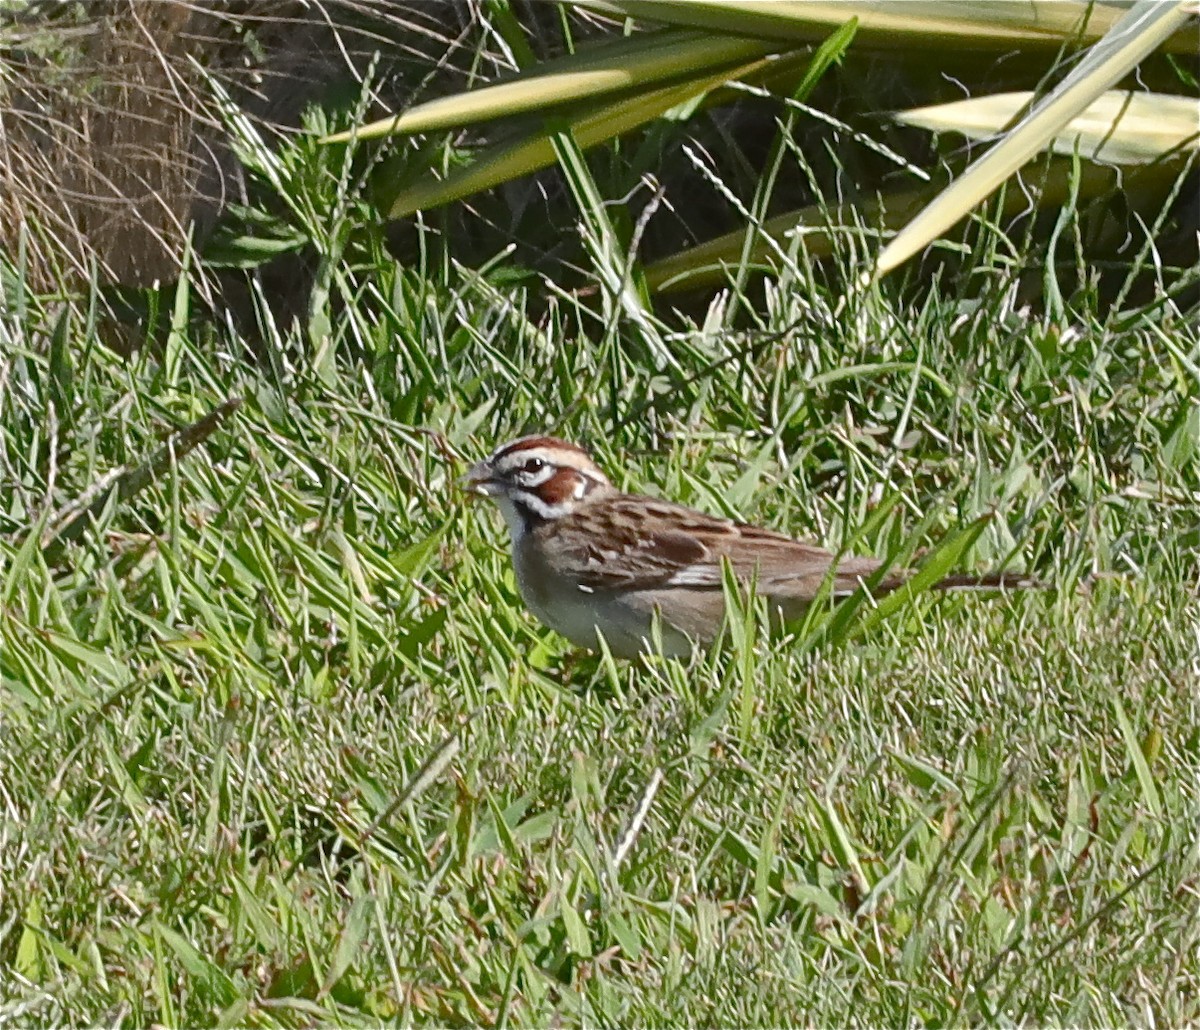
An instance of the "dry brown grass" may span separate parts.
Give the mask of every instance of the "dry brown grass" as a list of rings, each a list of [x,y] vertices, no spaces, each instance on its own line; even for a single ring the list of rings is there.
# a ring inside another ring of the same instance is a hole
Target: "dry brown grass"
[[[128,286],[148,286],[174,276],[191,226],[203,238],[224,206],[242,196],[238,170],[227,149],[206,76],[221,82],[262,127],[285,131],[296,126],[304,106],[329,85],[361,76],[376,49],[412,65],[421,77],[437,66],[454,71],[446,60],[473,14],[465,5],[327,0],[318,4],[245,2],[193,3],[186,0],[111,0],[79,8],[57,3],[30,3],[0,26],[0,48],[8,76],[0,81],[0,250],[16,256],[25,237],[26,281],[37,292],[78,291],[95,265],[102,280]]]

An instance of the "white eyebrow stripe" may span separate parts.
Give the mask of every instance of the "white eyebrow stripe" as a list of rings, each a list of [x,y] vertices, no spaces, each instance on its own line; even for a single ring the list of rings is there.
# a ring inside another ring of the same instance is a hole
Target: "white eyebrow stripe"
[[[588,481],[589,486],[609,486],[609,480],[591,461],[585,453],[565,448],[532,447],[505,454],[501,452],[491,457],[489,462],[496,475],[532,485],[538,485],[550,479],[558,469],[570,469]],[[544,469],[532,474],[541,477],[538,479],[521,479],[522,468],[534,458],[544,462]]]
[[[519,471],[530,462],[536,459],[542,461],[546,467],[553,467],[556,463],[551,455],[539,449],[529,449],[506,456],[498,460],[493,458],[493,466],[498,471],[509,474]]]

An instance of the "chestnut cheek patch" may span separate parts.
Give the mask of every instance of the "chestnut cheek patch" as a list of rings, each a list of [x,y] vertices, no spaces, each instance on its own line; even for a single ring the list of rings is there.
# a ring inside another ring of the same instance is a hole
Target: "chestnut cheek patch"
[[[578,499],[581,495],[580,485],[584,482],[582,477],[572,469],[559,469],[553,476],[537,488],[537,492],[542,501],[548,505],[556,507]]]

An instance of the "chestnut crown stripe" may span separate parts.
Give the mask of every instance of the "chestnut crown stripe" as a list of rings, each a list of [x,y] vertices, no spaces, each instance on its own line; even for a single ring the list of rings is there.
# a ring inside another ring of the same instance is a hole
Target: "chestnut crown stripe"
[[[577,445],[557,438],[541,435],[533,435],[518,439],[502,447],[494,453],[491,459],[493,463],[510,456],[526,450],[541,449],[572,453],[588,458],[587,450]]]

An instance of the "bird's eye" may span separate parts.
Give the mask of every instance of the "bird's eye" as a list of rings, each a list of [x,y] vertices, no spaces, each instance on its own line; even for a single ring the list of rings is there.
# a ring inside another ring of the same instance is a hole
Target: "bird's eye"
[[[526,461],[522,467],[522,471],[527,474],[533,474],[539,472],[545,467],[546,463],[543,459],[536,457],[532,457]]]

